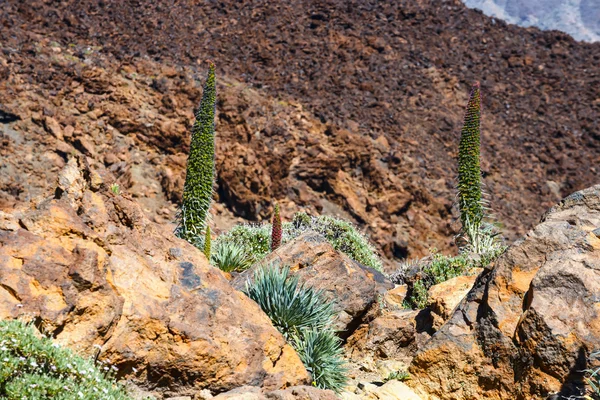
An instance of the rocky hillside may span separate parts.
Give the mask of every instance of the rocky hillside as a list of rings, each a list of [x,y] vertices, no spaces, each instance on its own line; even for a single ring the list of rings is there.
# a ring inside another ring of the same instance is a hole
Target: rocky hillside
[[[465,4],[470,7],[480,9],[487,15],[502,19],[507,22],[523,26],[534,26],[546,30],[560,30],[573,36],[576,40],[580,40],[593,42],[600,41],[600,3],[596,0],[465,0]]]
[[[480,79],[483,93],[483,171],[492,207],[509,238],[519,235],[538,221],[543,211],[564,195],[597,182],[600,136],[600,44],[577,43],[565,34],[508,26],[465,7],[460,1],[318,1],[296,0],[288,2],[250,1],[195,2],[181,0],[168,7],[129,0],[28,1],[7,0],[0,3],[0,155],[0,208],[8,210],[37,196],[50,196],[56,176],[71,153],[84,153],[96,168],[110,170],[123,190],[136,197],[152,221],[171,224],[181,191],[193,109],[199,102],[206,58],[216,60],[220,80],[216,203],[213,212],[217,226],[224,229],[240,218],[258,221],[270,215],[273,200],[281,202],[284,218],[299,210],[346,215],[368,231],[387,259],[419,256],[432,246],[450,250],[457,227],[452,206],[458,133],[470,82]]]

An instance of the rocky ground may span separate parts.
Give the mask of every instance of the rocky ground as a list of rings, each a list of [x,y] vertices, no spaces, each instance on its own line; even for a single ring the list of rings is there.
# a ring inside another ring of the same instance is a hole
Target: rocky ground
[[[140,400],[150,393],[159,399],[198,400],[219,399],[242,400],[326,400],[338,398],[333,392],[308,386],[310,379],[299,357],[256,304],[234,288],[240,288],[253,270],[234,277],[208,265],[205,255],[185,241],[177,238],[162,224],[150,221],[136,200],[126,194],[116,194],[109,188],[115,177],[109,172],[94,169],[83,155],[71,158],[61,171],[52,196],[8,213],[0,211],[0,318],[30,318],[55,341],[112,364]],[[490,266],[430,287],[426,309],[409,311],[401,306],[408,287],[395,285],[382,274],[364,266],[335,251],[325,239],[313,232],[307,232],[270,254],[265,262],[285,263],[307,284],[321,290],[335,305],[338,328],[344,343],[350,381],[340,397],[346,400],[393,400],[560,399],[585,393],[584,369],[590,368],[589,354],[600,347],[598,305],[600,258],[600,184],[569,196],[550,210],[540,223]],[[397,378],[408,372],[409,381]]]
[[[452,251],[457,228],[453,206],[458,133],[469,86],[475,79],[483,82],[483,171],[491,205],[508,238],[518,237],[538,221],[543,211],[564,195],[597,181],[600,105],[600,45],[577,43],[564,34],[508,26],[465,7],[460,1],[322,1],[194,3],[180,0],[167,7],[158,3],[140,5],[138,1],[5,1],[0,4],[0,154],[0,209],[9,210],[36,197],[51,195],[53,181],[71,153],[87,155],[95,167],[111,171],[122,190],[136,197],[151,220],[170,225],[180,198],[193,108],[198,104],[207,58],[218,63],[219,100],[216,204],[213,211],[217,232],[242,218],[255,221],[269,217],[274,200],[282,204],[284,218],[302,208],[314,213],[338,214],[354,220],[370,234],[387,260],[424,255],[430,246]]]

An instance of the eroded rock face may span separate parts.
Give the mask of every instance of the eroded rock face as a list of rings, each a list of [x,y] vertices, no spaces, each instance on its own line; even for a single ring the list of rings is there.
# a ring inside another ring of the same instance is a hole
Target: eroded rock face
[[[410,368],[416,384],[434,396],[445,399],[518,399],[545,398],[548,394],[557,392],[567,397],[580,391],[581,372],[586,366],[586,358],[590,351],[600,348],[600,204],[600,184],[569,196],[547,213],[540,224],[512,246],[496,263],[495,269],[480,274],[471,291],[459,305],[451,318],[417,355]]]
[[[405,357],[416,350],[415,342],[416,332],[416,317],[420,311],[408,310],[396,310],[390,312],[384,313],[368,323],[360,326],[348,340],[346,348],[348,354],[351,359],[357,361],[372,357],[379,359],[399,359]]]
[[[473,286],[478,274],[483,270],[477,268],[471,275],[463,276],[459,276],[433,286],[428,291],[428,295],[427,306],[430,310],[432,315],[434,329],[438,329],[451,317],[452,313],[461,300],[466,296]]]
[[[183,394],[206,387],[218,392],[249,384],[274,390],[308,382],[308,375],[296,353],[288,345],[255,303],[231,287],[218,269],[209,266],[201,252],[145,217],[138,205],[126,196],[113,194],[99,175],[87,168],[82,157],[78,164],[73,158],[63,171],[55,198],[45,200],[35,208],[0,216],[0,318],[16,318],[23,314],[35,317],[58,342],[89,354],[95,353],[94,344],[101,347],[101,358],[110,360],[124,374],[143,387],[167,392]]]
[[[259,265],[241,274],[232,281],[232,285],[240,290],[244,288],[248,280],[252,278],[255,268],[261,265],[288,266],[301,277],[301,281],[307,285],[324,291],[325,296],[335,303],[335,307],[338,312],[338,320],[336,324],[336,329],[340,330],[342,335],[351,333],[360,323],[370,308],[384,292],[394,286],[383,274],[371,268],[362,265],[352,260],[344,254],[338,252],[329,244],[325,238],[317,233],[309,231],[304,233],[294,240],[281,247],[266,257]]]

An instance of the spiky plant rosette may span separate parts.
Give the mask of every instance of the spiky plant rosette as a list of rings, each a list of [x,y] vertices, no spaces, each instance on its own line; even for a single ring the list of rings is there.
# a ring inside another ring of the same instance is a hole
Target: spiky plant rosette
[[[211,254],[211,264],[226,272],[241,272],[248,269],[253,265],[255,261],[252,255],[248,254],[244,248],[234,243],[222,242],[218,242],[215,247],[215,251]]]
[[[284,336],[297,351],[306,368],[311,374],[314,385],[320,388],[329,389],[340,392],[345,384],[346,380],[342,344],[340,340],[332,329],[335,316],[332,302],[325,299],[322,292],[299,283],[298,275],[289,275],[289,267],[279,268],[268,265],[257,268],[253,280],[248,282],[244,292],[257,303],[269,317],[274,325]]]
[[[341,339],[337,337],[333,331],[329,329],[311,329],[302,332],[292,338],[293,345],[306,368],[310,372],[314,386],[319,388],[332,390],[338,393],[342,391],[347,382],[346,372],[347,372],[346,364],[343,359],[343,349],[341,345]]]
[[[330,325],[335,315],[332,302],[325,300],[323,292],[300,283],[298,275],[290,275],[288,267],[280,268],[268,265],[257,269],[254,274],[253,281],[247,283],[244,293],[258,304],[270,318],[274,326],[287,338],[306,329],[321,329]]]
[[[458,203],[462,225],[466,227],[468,221],[472,224],[478,226],[483,218],[484,211],[483,210],[482,200],[480,158],[480,122],[481,108],[480,85],[478,81],[473,85],[468,102],[459,144],[458,169]]]
[[[210,63],[207,77],[200,106],[195,116],[195,120],[192,130],[192,136],[186,171],[186,177],[184,185],[182,205],[178,215],[179,223],[176,233],[179,237],[194,243],[205,229],[210,206],[212,200],[215,171],[214,163],[215,155],[215,131],[216,91],[215,68],[214,63]]]

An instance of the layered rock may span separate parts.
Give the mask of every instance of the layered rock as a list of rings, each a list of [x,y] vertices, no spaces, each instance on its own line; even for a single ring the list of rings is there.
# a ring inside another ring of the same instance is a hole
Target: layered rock
[[[0,318],[31,317],[61,344],[73,347],[84,353],[94,354],[98,345],[101,357],[119,368],[119,376],[126,376],[145,388],[171,393],[186,393],[206,387],[218,392],[245,385],[261,386],[273,390],[308,382],[308,375],[299,358],[254,302],[232,288],[218,269],[209,266],[201,252],[146,218],[138,205],[127,196],[115,194],[103,183],[104,179],[87,166],[85,158],[69,162],[62,173],[54,196],[45,200],[33,208],[0,216]]]
[[[579,395],[583,381],[581,371],[587,367],[586,359],[590,352],[600,347],[600,185],[573,194],[551,209],[543,218],[541,223],[515,244],[497,261],[494,269],[481,274],[469,294],[459,305],[450,319],[417,354],[410,368],[415,384],[435,397],[446,399],[517,399],[544,398],[553,392],[563,396]]]
[[[241,274],[232,281],[232,285],[241,290],[252,277],[256,268],[267,265],[278,266],[289,266],[294,273],[298,274],[306,285],[323,291],[327,299],[334,302],[334,307],[337,313],[336,329],[340,331],[341,336],[347,336],[360,324],[368,311],[388,289],[393,288],[393,284],[381,273],[371,268],[362,265],[334,249],[324,237],[315,232],[308,231],[270,254],[259,264]]]

